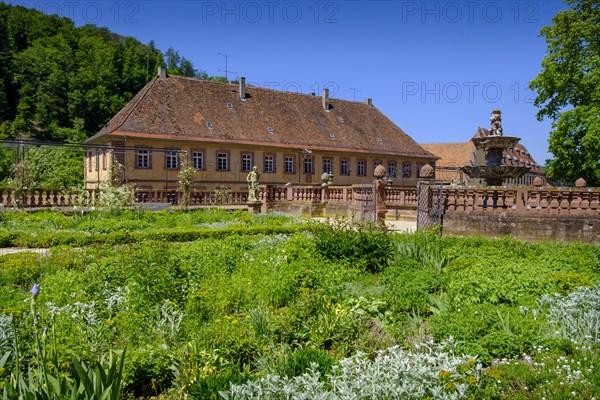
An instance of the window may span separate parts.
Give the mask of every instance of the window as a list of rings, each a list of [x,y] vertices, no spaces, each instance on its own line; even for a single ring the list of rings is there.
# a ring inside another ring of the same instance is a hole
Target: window
[[[102,169],[105,170],[107,169],[107,157],[106,150],[104,150],[102,154]]]
[[[92,170],[92,152],[90,151],[86,153],[87,155],[86,160],[88,164],[88,172],[91,172]]]
[[[326,173],[331,173],[333,169],[333,159],[331,158],[323,158],[323,172]]]
[[[397,165],[395,161],[392,161],[388,162],[388,176],[392,178],[395,178],[397,174]]]
[[[377,166],[382,164],[381,160],[373,160],[373,172]]]
[[[350,174],[349,169],[349,160],[347,159],[341,159],[340,162],[340,175],[348,175]]]
[[[150,150],[146,149],[138,149],[136,152],[136,168],[151,168],[151,155]]]
[[[241,158],[242,166],[241,164],[242,170],[242,171],[247,172],[251,171],[253,166],[253,155],[250,153],[242,153]]]
[[[98,171],[99,169],[99,150],[96,150],[95,155],[95,171]]]
[[[174,150],[172,150],[167,152],[165,157],[166,157],[165,161],[166,169],[177,169],[179,168],[178,159],[178,151]]]
[[[312,157],[308,157],[304,158],[304,173],[307,174],[312,174],[313,172],[313,162]]]
[[[294,157],[292,156],[285,156],[285,173],[294,173],[295,168],[294,167]]]
[[[366,162],[364,159],[361,159],[357,160],[357,176],[366,176]]]
[[[275,170],[274,155],[270,154],[268,155],[264,155],[264,160],[263,171],[266,173],[271,173],[275,172]]]
[[[197,170],[203,170],[204,168],[204,152],[200,151],[193,151],[192,154],[192,159],[193,167]]]
[[[229,169],[229,154],[225,152],[217,152],[217,171],[228,171]]]
[[[425,164],[421,162],[420,162],[416,164],[416,173],[417,177],[420,177],[421,170],[424,166]]]
[[[412,163],[407,161],[405,161],[404,163],[403,161],[402,177],[405,178],[411,178],[412,176]]]

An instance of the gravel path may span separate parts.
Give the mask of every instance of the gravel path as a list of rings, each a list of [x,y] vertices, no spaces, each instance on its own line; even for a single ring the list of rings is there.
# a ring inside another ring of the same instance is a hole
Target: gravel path
[[[12,247],[10,248],[0,248],[0,256],[25,252],[35,253],[37,254],[46,255],[49,253],[49,249],[45,248],[18,248]]]

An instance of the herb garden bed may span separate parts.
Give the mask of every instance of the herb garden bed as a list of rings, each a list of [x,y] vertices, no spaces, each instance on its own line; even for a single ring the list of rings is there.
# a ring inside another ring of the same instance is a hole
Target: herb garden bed
[[[111,351],[125,349],[120,397],[136,398],[160,395],[164,398],[233,399],[267,398],[326,399],[372,398],[591,399],[600,389],[598,350],[600,325],[600,252],[598,245],[520,242],[508,239],[440,238],[432,234],[389,234],[363,228],[351,229],[341,223],[317,224],[275,213],[258,215],[216,210],[201,210],[188,213],[164,212],[80,213],[68,215],[50,212],[0,214],[0,245],[51,246],[48,254],[21,253],[0,256],[0,384],[7,390],[55,391],[53,382],[64,382],[64,393],[85,381],[75,366],[82,364],[90,371],[117,368],[119,357]],[[29,370],[35,379],[20,386],[11,377]],[[30,291],[34,284],[40,285],[34,299]],[[106,358],[113,353],[112,365]]]

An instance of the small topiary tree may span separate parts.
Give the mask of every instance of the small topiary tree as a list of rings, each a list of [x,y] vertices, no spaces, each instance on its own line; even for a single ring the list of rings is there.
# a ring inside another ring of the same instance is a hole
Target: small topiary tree
[[[179,190],[181,191],[180,206],[183,209],[188,210],[190,203],[190,197],[192,186],[194,182],[196,171],[189,161],[188,155],[187,151],[179,154],[180,166],[180,170],[178,175],[179,181]]]

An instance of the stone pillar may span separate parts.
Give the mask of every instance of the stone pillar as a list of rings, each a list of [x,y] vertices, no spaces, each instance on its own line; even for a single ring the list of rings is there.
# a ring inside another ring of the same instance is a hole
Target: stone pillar
[[[323,203],[327,203],[330,199],[330,189],[328,185],[323,186],[322,184],[321,195],[321,202]]]
[[[382,230],[386,230],[385,221],[385,217],[387,210],[385,203],[385,189],[387,182],[381,179],[377,179],[373,181],[373,192],[375,199],[375,209],[376,223],[378,228]]]

